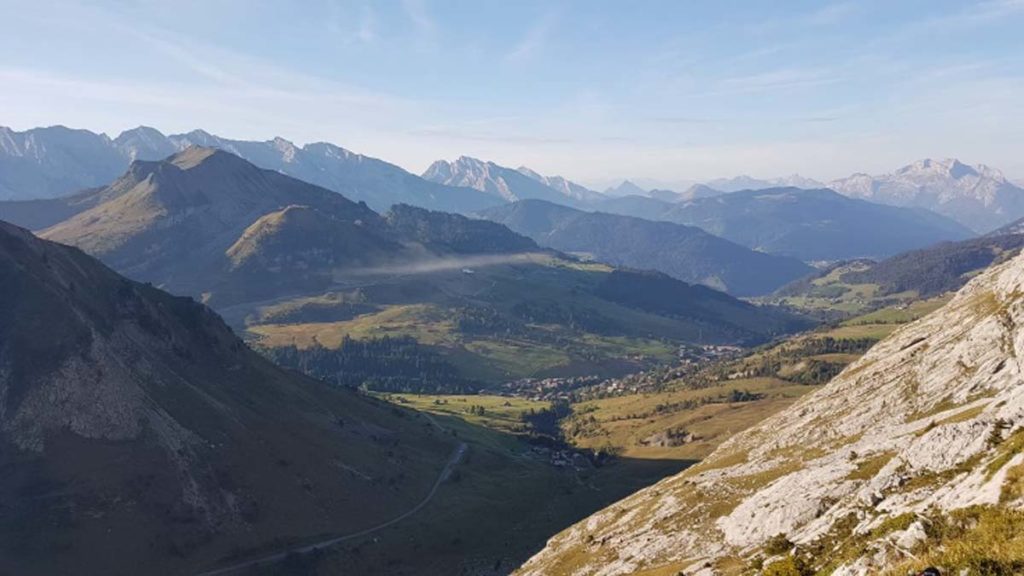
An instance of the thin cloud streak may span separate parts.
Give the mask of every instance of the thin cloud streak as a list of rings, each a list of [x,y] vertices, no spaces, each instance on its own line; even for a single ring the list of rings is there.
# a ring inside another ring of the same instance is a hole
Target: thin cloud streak
[[[505,57],[506,62],[519,64],[539,56],[542,52],[550,34],[559,17],[558,11],[550,10],[542,16],[527,30],[525,35],[519,42]]]

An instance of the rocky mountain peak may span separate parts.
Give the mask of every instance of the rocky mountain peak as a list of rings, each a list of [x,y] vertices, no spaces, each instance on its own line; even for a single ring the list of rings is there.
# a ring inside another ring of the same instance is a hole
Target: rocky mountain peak
[[[647,194],[647,190],[646,190],[627,179],[622,181],[619,185],[608,188],[604,193],[610,196],[626,196],[637,195],[642,196]]]
[[[859,174],[830,183],[831,188],[846,195],[892,205],[925,208],[954,219],[979,233],[988,232],[1024,216],[1024,191],[1007,180],[999,170],[983,165],[970,165],[953,158],[945,159],[923,159],[898,169],[890,174],[873,175]]]

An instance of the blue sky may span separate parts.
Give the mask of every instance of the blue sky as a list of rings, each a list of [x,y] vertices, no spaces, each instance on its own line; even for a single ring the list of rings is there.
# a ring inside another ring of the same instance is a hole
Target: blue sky
[[[421,171],[434,159],[470,155],[600,185],[621,178],[645,178],[666,184],[746,173],[765,178],[795,172],[824,180],[857,171],[884,172],[923,157],[956,157],[999,167],[1012,177],[1024,178],[1024,0],[879,0],[814,2],[602,0],[309,0],[279,3],[250,0],[68,2],[0,0],[0,83],[0,124],[19,128],[59,124],[115,133],[143,123],[171,133],[199,127],[227,137],[265,139],[279,135],[299,143],[326,140]]]

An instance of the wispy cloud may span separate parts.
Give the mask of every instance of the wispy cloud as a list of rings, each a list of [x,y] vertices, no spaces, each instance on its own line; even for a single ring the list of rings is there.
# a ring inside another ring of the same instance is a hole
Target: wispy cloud
[[[421,42],[427,45],[431,45],[436,41],[437,25],[434,19],[430,15],[424,0],[402,0],[402,6],[405,14],[412,23]]]
[[[847,20],[861,10],[862,5],[854,2],[837,2],[839,3],[830,4],[802,16],[797,20],[802,24],[809,26],[827,26],[839,24]]]
[[[371,4],[364,4],[359,7],[358,16],[356,16],[355,11],[341,0],[328,0],[327,30],[333,35],[340,38],[343,43],[348,45],[355,44],[369,44],[374,42],[378,39],[376,14]]]
[[[768,33],[774,33],[785,30],[790,32],[835,26],[843,23],[855,16],[862,10],[862,5],[854,2],[842,1],[825,5],[804,13],[793,13],[779,17],[747,22],[742,28],[748,32],[757,34]],[[786,6],[779,3],[779,7]]]
[[[362,6],[362,12],[356,36],[359,40],[365,43],[369,43],[375,41],[377,37],[376,30],[376,18],[373,9],[368,5]]]
[[[706,117],[676,116],[663,116],[659,117],[654,117],[649,119],[650,122],[661,124],[691,124],[696,125],[711,124],[721,121],[712,118]]]
[[[529,60],[539,55],[543,50],[552,30],[559,19],[559,13],[555,10],[549,10],[531,25],[521,39],[505,57],[506,61],[512,63],[521,63]]]
[[[837,83],[843,80],[842,76],[827,68],[783,68],[750,74],[733,76],[723,79],[719,84],[719,89],[710,91],[713,94],[744,93],[752,93],[805,88]]]
[[[1024,0],[985,0],[969,3],[961,9],[938,15],[931,14],[905,27],[899,37],[912,37],[924,34],[933,34],[982,27],[997,23],[1008,17],[1024,14]]]

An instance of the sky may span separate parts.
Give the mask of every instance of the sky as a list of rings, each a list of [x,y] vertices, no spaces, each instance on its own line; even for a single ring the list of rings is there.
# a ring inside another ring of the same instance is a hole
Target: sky
[[[1024,179],[1024,0],[697,1],[693,0],[315,0],[276,2],[253,0],[0,1],[0,124],[19,129],[59,124],[111,134],[143,124],[171,134],[201,128],[224,137],[261,140],[280,136],[300,144],[325,140],[420,173],[433,161],[467,155],[601,186],[626,178],[662,186],[746,174],[762,178],[798,173],[824,181],[856,172],[884,173],[923,157],[954,157],[999,168],[1013,178]]]

